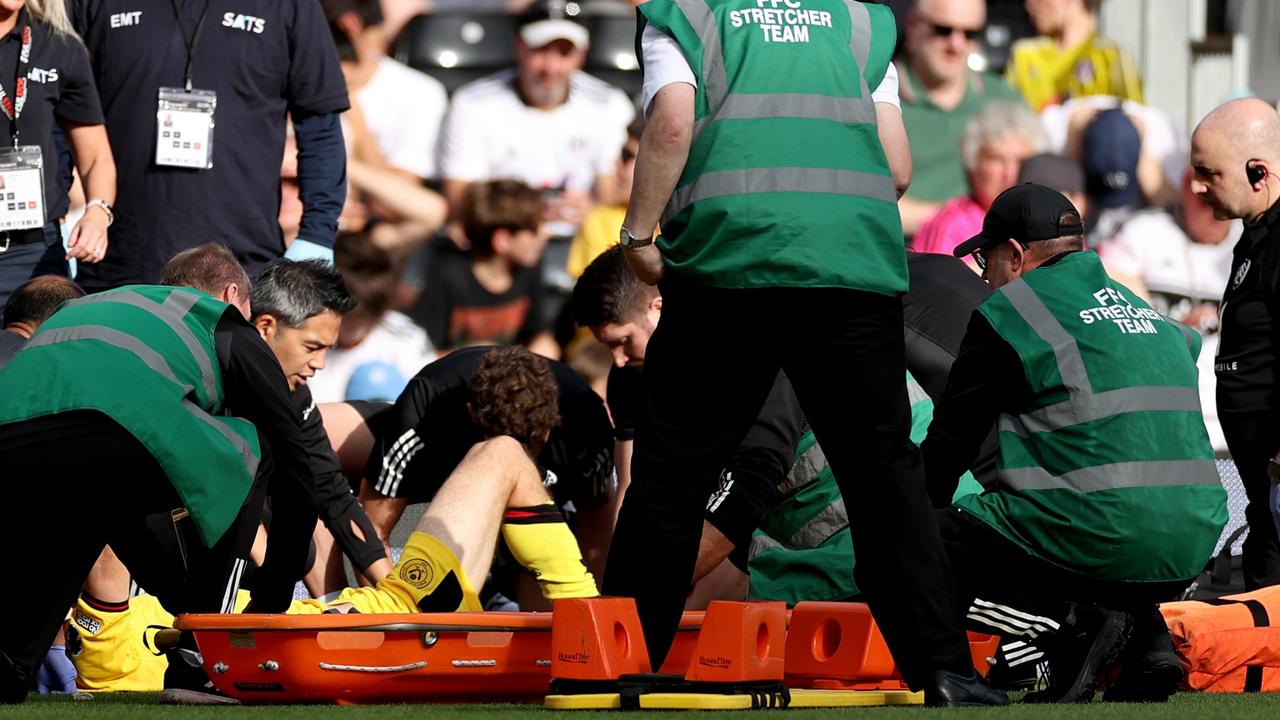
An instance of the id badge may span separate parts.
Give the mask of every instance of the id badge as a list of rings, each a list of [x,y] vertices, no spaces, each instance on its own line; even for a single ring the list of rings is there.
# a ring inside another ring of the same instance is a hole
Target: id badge
[[[161,87],[158,96],[156,150],[156,164],[162,166],[207,169],[212,168],[212,148],[216,102],[216,92],[208,90],[191,90]]]
[[[44,227],[44,179],[42,153],[40,146],[21,146],[14,148],[0,148],[0,231],[26,230]]]

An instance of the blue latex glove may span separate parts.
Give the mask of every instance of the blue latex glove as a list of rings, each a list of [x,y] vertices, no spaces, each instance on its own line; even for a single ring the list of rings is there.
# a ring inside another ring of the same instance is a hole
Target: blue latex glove
[[[37,673],[37,691],[42,694],[57,693],[76,693],[76,686],[75,682],[77,675],[75,668],[65,651],[65,646],[59,645],[53,645],[50,649]]]
[[[325,260],[331,267],[334,262],[334,254],[332,248],[322,246],[300,238],[294,240],[292,244],[288,247],[284,255],[286,259],[297,261],[316,259]]]

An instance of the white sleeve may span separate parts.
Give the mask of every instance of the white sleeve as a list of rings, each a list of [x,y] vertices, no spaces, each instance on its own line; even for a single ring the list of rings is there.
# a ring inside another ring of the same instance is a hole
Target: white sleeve
[[[487,178],[489,170],[486,148],[484,116],[483,111],[473,111],[474,102],[464,96],[455,98],[445,115],[440,134],[438,159],[440,180],[480,181]]]
[[[873,102],[889,104],[901,110],[899,95],[899,75],[894,64],[890,62],[880,83],[872,92]]]
[[[647,118],[652,101],[660,89],[670,84],[681,82],[697,87],[697,80],[682,51],[674,39],[650,25],[646,25],[641,37],[641,47],[644,63],[644,78],[642,92],[642,107]]]

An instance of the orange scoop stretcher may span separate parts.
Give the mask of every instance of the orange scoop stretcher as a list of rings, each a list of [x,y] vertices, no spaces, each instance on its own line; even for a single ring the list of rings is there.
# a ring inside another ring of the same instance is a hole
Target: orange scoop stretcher
[[[174,627],[194,636],[215,687],[246,704],[317,703],[358,704],[472,702],[545,702],[552,679],[607,680],[629,673],[649,672],[633,604],[619,608],[611,597],[587,601],[557,601],[557,612],[562,612],[560,638],[553,644],[553,613],[469,612],[412,614],[253,615],[179,615]],[[842,694],[893,691],[908,695],[866,606],[858,603],[802,603],[789,612],[755,603],[715,603],[717,622],[710,623],[705,612],[686,612],[660,673],[708,682],[774,679],[801,693]],[[975,665],[984,674],[998,639],[970,635]]]

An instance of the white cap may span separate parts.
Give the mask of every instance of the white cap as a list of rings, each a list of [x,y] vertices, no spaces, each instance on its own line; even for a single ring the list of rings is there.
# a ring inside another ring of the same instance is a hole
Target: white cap
[[[575,22],[563,19],[546,19],[536,21],[522,26],[519,30],[520,37],[526,46],[532,49],[541,48],[557,40],[566,40],[572,43],[578,50],[585,50],[589,44],[589,34],[586,28]]]

